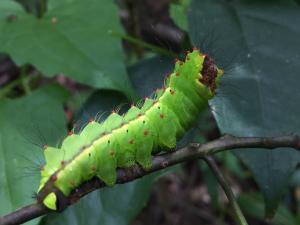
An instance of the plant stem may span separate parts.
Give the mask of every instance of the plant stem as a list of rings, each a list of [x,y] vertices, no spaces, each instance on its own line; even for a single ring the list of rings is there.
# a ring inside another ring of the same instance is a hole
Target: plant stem
[[[46,0],[39,0],[38,3],[38,17],[41,18],[42,18],[44,14],[46,11],[46,4],[47,4]]]
[[[232,207],[235,218],[238,225],[248,225],[248,224],[236,200],[233,192],[221,171],[218,167],[213,157],[209,156],[202,157],[206,162],[216,177],[219,183],[223,189]]]
[[[177,56],[173,53],[157,46],[155,45],[150,44],[134,37],[128,35],[113,31],[110,31],[110,34],[117,37],[121,38],[129,42],[145,48],[148,49],[149,49],[162,55],[165,55],[170,57],[174,57]]]
[[[31,89],[28,83],[30,79],[29,76],[25,76],[28,75],[27,72],[28,65],[27,67],[27,65],[23,65],[25,66],[21,67],[20,75],[21,81],[22,86],[24,91],[26,95],[30,94],[31,90]]]
[[[0,99],[5,97],[6,95],[10,93],[12,89],[21,84],[23,87],[25,93],[28,94],[32,91],[31,90],[28,83],[29,83],[29,81],[37,77],[38,75],[39,74],[34,74],[31,76],[23,76],[21,75],[20,77],[4,86],[0,91]],[[26,87],[27,86],[29,87]]]

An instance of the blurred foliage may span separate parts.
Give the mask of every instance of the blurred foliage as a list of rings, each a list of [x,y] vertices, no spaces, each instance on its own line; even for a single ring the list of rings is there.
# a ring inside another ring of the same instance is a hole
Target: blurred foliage
[[[141,40],[131,42],[138,45],[137,62],[133,65],[126,65],[128,53],[121,48],[121,38],[128,37],[122,29],[118,16],[118,7],[110,0],[93,0],[89,1],[75,0],[1,0],[0,5],[0,52],[8,55],[18,67],[26,69],[16,79],[8,77],[9,82],[2,86],[0,92],[0,183],[1,215],[31,202],[30,195],[37,189],[38,177],[38,168],[43,160],[41,149],[43,144],[58,145],[66,133],[67,127],[72,129],[74,123],[79,130],[91,118],[102,112],[109,112],[114,108],[120,106],[123,111],[138,97],[149,96],[157,88],[161,87],[167,74],[173,69],[173,59],[165,56],[159,55],[156,46],[145,43]],[[171,19],[189,36],[181,44],[183,48],[195,46],[214,57],[218,65],[222,65],[225,70],[225,75],[216,98],[210,104],[214,116],[221,132],[242,136],[273,136],[300,132],[299,107],[300,33],[300,24],[299,1],[289,0],[271,0],[267,1],[247,0],[212,0],[194,1],[180,0],[171,5],[169,11]],[[241,194],[239,202],[247,215],[262,220],[266,213],[270,218],[280,206],[271,224],[299,225],[299,213],[290,211],[287,204],[281,202],[289,187],[293,190],[299,187],[299,171],[290,179],[300,161],[299,153],[290,149],[281,149],[274,151],[242,149],[234,151],[243,164],[231,153],[226,153],[216,156],[223,169],[242,184],[249,181],[249,173],[243,166],[249,168],[262,193]],[[159,174],[153,174],[135,182],[104,189],[88,196],[59,215],[52,215],[32,221],[28,224],[115,224],[130,224],[147,202],[151,186]],[[215,127],[206,121],[211,114],[205,112],[179,145],[180,146],[192,141],[206,141],[211,139],[206,136]],[[217,182],[207,167],[201,162],[200,167],[214,210],[223,210]],[[167,52],[171,49],[166,42],[164,51]],[[15,99],[7,99],[13,92]],[[144,52],[143,46],[147,47],[148,52]],[[61,83],[62,86],[48,83]],[[2,54],[0,64],[5,57]],[[134,8],[128,13],[135,13]],[[139,33],[137,27],[134,33]]]

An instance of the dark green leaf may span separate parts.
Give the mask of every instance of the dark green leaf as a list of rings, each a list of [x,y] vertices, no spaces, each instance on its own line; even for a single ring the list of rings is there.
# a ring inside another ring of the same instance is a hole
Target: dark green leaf
[[[153,58],[141,60],[140,62],[130,67],[128,73],[134,88],[140,97],[144,97],[149,96],[158,88],[162,88],[167,75],[173,71],[174,64],[173,59],[165,57],[153,57]]]
[[[218,91],[218,96],[211,104],[215,117],[222,132],[240,136],[272,136],[300,132],[300,122],[299,117],[300,111],[299,76],[300,66],[299,62],[300,56],[300,18],[299,7],[292,1],[243,1],[247,3],[237,1],[230,3],[219,0],[194,1],[190,8],[189,23],[189,32],[195,45],[201,47],[201,40],[206,39],[212,40],[202,42],[204,49],[216,57],[218,62],[225,64],[225,73],[221,87]],[[236,153],[251,170],[265,197],[268,217],[274,214],[277,205],[289,183],[289,178],[300,158],[299,153],[291,149],[281,149],[270,151],[261,149],[236,151]],[[227,63],[231,64],[229,69]]]
[[[178,26],[183,30],[187,30],[188,26],[187,16],[187,12],[188,6],[190,1],[188,0],[183,0],[178,3],[180,4],[171,4],[170,9],[170,15],[173,20],[177,25]]]
[[[80,130],[82,129],[91,118],[95,118],[97,121],[101,121],[105,119],[110,114],[112,110],[116,110],[120,105],[121,109],[121,112],[127,111],[129,104],[127,103],[129,103],[128,99],[124,95],[119,92],[115,91],[103,90],[98,90],[100,91],[96,91],[92,94],[90,96],[86,101],[81,103],[82,104],[81,108],[78,113],[77,118],[76,127]]]

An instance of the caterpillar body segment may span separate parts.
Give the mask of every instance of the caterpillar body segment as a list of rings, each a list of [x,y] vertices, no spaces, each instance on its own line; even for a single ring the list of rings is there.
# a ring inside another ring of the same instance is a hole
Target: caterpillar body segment
[[[70,134],[63,142],[60,148],[47,147],[44,151],[46,164],[41,171],[41,177],[37,200],[41,202],[47,207],[56,211],[58,198],[55,191],[59,190],[63,195],[67,196],[82,183],[96,176],[100,178],[105,184],[110,186],[116,184],[116,168],[129,168],[137,163],[146,170],[151,168],[152,155],[161,149],[168,150],[174,149],[177,141],[188,129],[197,117],[198,113],[208,104],[208,100],[213,97],[223,71],[218,69],[210,57],[200,54],[198,50],[194,50],[187,54],[185,62],[177,61],[173,72],[167,79],[163,88],[156,91],[153,98],[146,98],[143,105],[131,107],[123,116],[114,112],[103,122],[90,121],[80,134]]]

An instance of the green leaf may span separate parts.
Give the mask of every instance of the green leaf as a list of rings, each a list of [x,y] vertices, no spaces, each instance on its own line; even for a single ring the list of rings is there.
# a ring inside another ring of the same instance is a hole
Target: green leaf
[[[48,86],[45,88],[40,89],[25,97],[14,100],[0,100],[0,154],[0,197],[1,201],[0,208],[0,215],[6,214],[18,208],[34,202],[32,196],[38,187],[39,177],[39,167],[43,162],[42,144],[55,145],[60,138],[66,135],[64,117],[63,102],[66,98],[66,93],[60,86]],[[28,224],[36,224],[39,219],[33,221]]]
[[[190,1],[188,0],[181,0],[180,3],[181,4],[171,4],[170,9],[170,15],[174,22],[183,30],[187,30],[188,26],[187,13],[188,6]]]
[[[22,7],[17,3],[13,1],[11,1],[5,0],[1,2],[0,7],[0,29],[3,22],[6,21],[8,22],[9,18],[9,16],[16,15],[18,13],[22,13],[23,11]]]
[[[225,74],[223,78],[221,87],[217,92],[218,97],[211,103],[217,122],[222,132],[240,136],[270,136],[283,135],[300,132],[300,122],[299,118],[300,110],[300,95],[299,88],[300,78],[299,74],[300,68],[299,60],[300,56],[300,29],[298,25],[300,21],[299,7],[292,1],[237,1],[230,3],[218,0],[212,0],[198,1],[194,0],[190,7],[189,22],[189,33],[194,44],[216,57],[217,64],[231,64],[229,69],[225,65]],[[272,151],[260,149],[247,149],[239,150],[235,152],[250,169],[263,193],[266,201],[267,216],[271,217],[288,186],[290,176],[300,159],[299,153],[291,149],[282,148]],[[205,37],[204,46],[199,45]],[[213,40],[207,41],[210,37]]]
[[[80,0],[49,0],[48,12],[40,19],[19,10],[20,6],[15,3],[15,7],[11,7],[7,10],[7,5],[11,6],[10,0],[3,0],[0,4],[0,12],[5,10],[5,14],[14,14],[17,18],[10,22],[0,17],[0,51],[8,53],[18,65],[28,63],[32,64],[40,70],[45,75],[51,77],[58,74],[63,74],[79,82],[98,88],[119,90],[129,96],[133,93],[125,69],[122,51],[119,39],[109,33],[113,31],[121,32],[116,6],[111,0],[92,0],[87,3]]]

